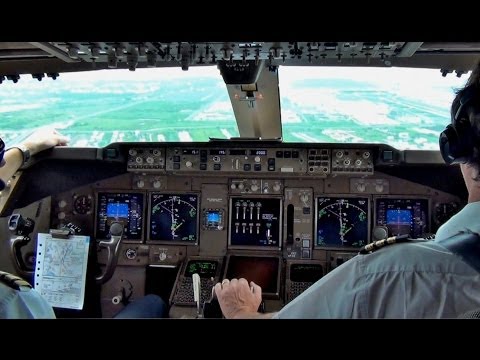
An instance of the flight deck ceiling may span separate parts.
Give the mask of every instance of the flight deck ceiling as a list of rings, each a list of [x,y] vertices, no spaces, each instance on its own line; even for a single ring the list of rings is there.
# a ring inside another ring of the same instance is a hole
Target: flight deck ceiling
[[[480,54],[480,42],[398,42],[392,41],[374,42],[315,42],[184,42],[166,42],[0,42],[0,81],[7,79],[15,82],[20,74],[29,74],[40,79],[46,76],[54,78],[62,72],[98,70],[112,68],[127,68],[133,71],[138,68],[155,67],[180,67],[185,70],[192,66],[199,66],[216,64],[245,66],[251,62],[265,61],[266,65],[309,66],[345,66],[402,67],[437,68],[445,74],[454,72],[460,75],[474,68]]]

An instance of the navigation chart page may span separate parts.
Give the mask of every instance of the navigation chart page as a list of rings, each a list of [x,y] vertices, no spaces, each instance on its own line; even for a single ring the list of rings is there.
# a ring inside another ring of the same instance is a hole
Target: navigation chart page
[[[65,239],[61,238],[53,238],[50,234],[42,233],[38,233],[34,288],[54,307],[76,309],[82,309],[84,300],[88,255],[90,236],[71,236]]]

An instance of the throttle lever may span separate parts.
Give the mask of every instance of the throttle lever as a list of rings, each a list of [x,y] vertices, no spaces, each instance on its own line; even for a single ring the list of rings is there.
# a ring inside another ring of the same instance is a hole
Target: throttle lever
[[[203,318],[224,318],[223,314],[216,295],[214,288],[212,288],[212,295],[209,301],[205,301],[203,305]],[[262,300],[257,311],[261,313],[265,313],[266,311],[265,306],[265,302]]]
[[[223,318],[223,314],[222,312],[217,298],[216,297],[212,299],[203,303],[203,317],[206,318]]]
[[[212,287],[212,295],[210,299],[210,300],[204,302],[203,307],[203,318],[223,318],[223,314],[221,309],[217,298],[215,292],[214,287]]]

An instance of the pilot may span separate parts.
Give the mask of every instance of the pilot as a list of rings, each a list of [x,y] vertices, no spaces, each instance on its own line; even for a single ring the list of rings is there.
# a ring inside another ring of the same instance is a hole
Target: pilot
[[[26,281],[12,274],[6,272],[0,271],[0,318],[56,318],[52,308],[44,298]],[[16,171],[24,164],[29,161],[30,156],[49,148],[58,145],[67,145],[68,139],[54,130],[47,130],[34,133],[18,146],[5,150],[5,143],[0,139],[0,191],[4,189],[7,182]]]
[[[28,162],[31,156],[46,149],[59,145],[66,145],[69,139],[60,134],[55,129],[49,129],[35,132],[19,145],[5,150],[5,146],[4,142],[0,140],[1,163],[0,164],[0,191],[4,189],[6,183],[17,170],[24,164]]]
[[[10,273],[0,271],[0,318],[20,319],[35,318],[56,318],[55,314],[50,304],[26,281]],[[7,182],[16,171],[29,160],[32,155],[54,146],[66,146],[69,139],[54,130],[44,130],[35,132],[19,145],[5,150],[5,143],[0,138],[0,191],[4,189]],[[165,303],[158,295],[149,294],[139,299],[131,302],[115,315],[115,318],[162,318],[168,316],[168,308]]]
[[[440,227],[433,241],[398,243],[364,255],[358,255],[329,273],[276,313],[262,314],[257,312],[261,299],[261,287],[244,279],[226,279],[216,284],[214,289],[225,318],[251,318],[262,317],[285,318],[456,318],[480,308],[480,197],[480,63],[472,73],[465,86],[457,92],[451,106],[451,124],[439,135],[440,151],[447,164],[459,163],[468,192],[468,204],[458,213]]]

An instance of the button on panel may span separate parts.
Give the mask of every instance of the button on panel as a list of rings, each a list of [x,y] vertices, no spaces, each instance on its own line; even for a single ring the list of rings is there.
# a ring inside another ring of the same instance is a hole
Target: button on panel
[[[163,148],[156,148],[148,147],[146,148],[136,147],[134,148],[130,148],[128,151],[127,169],[130,171],[137,171],[140,169],[143,171],[156,171],[165,169],[165,157],[164,159],[165,149]]]
[[[170,171],[192,172],[195,171],[215,171],[239,173],[252,171],[269,173],[276,172],[281,173],[286,176],[294,176],[300,174],[305,174],[307,170],[307,149],[292,149],[266,148],[262,147],[254,148],[227,148],[229,147],[201,148],[192,147],[184,146],[186,147],[166,148],[166,160],[165,170]],[[143,167],[144,159],[140,157],[137,166],[137,170],[139,165]]]

